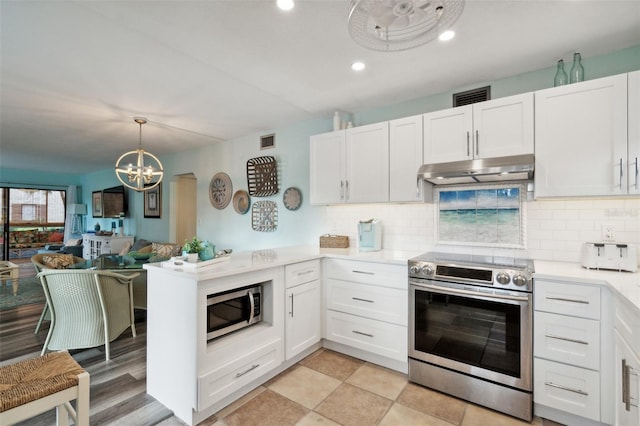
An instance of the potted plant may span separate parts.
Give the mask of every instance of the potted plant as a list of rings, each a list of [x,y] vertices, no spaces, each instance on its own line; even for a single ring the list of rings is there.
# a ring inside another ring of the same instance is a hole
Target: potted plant
[[[203,247],[202,245],[202,241],[195,236],[190,240],[185,240],[183,247],[183,252],[187,252],[187,261],[191,263],[196,263],[198,260],[199,254]]]

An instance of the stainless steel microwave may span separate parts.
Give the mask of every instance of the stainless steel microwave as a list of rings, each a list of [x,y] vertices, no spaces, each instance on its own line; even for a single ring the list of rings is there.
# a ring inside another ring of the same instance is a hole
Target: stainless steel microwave
[[[207,296],[207,341],[215,339],[249,326],[253,325],[262,321],[262,286],[259,284],[249,286],[221,293],[213,294]]]

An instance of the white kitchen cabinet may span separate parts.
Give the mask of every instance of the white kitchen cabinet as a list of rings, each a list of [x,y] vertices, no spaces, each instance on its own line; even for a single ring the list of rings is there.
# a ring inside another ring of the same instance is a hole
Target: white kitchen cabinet
[[[423,126],[422,115],[408,117],[389,121],[389,202],[419,202],[423,201],[422,185],[426,184],[421,180],[417,180],[417,171],[422,164],[423,152]]]
[[[326,307],[325,320],[325,346],[338,351],[407,373],[408,332],[407,327],[408,288],[406,266],[337,259],[326,259],[323,270]]]
[[[615,381],[615,411],[616,425],[623,425],[636,426],[640,425],[640,412],[638,406],[640,401],[640,316],[636,308],[617,295],[615,302],[615,363],[614,367]]]
[[[382,202],[389,201],[389,122],[382,122],[325,134],[310,136],[310,204],[319,204]]]
[[[347,129],[345,146],[346,152],[345,174],[346,178],[345,191],[345,201],[350,202],[385,202],[389,200],[389,122],[383,122]]]
[[[628,150],[627,185],[629,194],[640,194],[640,71],[635,71],[628,74]]]
[[[549,279],[536,279],[534,293],[534,414],[565,424],[587,424],[594,422],[611,423],[613,419],[610,377],[612,358],[610,328],[612,324],[611,310],[603,307],[610,305],[609,294],[599,286]]]
[[[93,260],[99,257],[100,255],[105,254],[119,253],[124,246],[128,243],[132,245],[134,241],[134,237],[130,236],[97,236],[94,234],[83,234],[83,257],[89,260]]]
[[[423,116],[424,133],[423,138],[423,162],[427,164],[464,160],[478,158],[489,158],[534,153],[534,124],[533,93],[517,95],[425,114]]]
[[[615,378],[615,391],[616,425],[636,426],[640,425],[640,413],[639,409],[640,397],[640,359],[620,335],[616,330],[615,335],[615,357],[616,361]]]
[[[287,361],[321,340],[321,305],[320,262],[317,260],[285,266],[286,303],[285,334],[285,357]]]
[[[344,194],[345,176],[345,130],[310,136],[310,204],[332,204],[345,202]]]
[[[627,155],[627,75],[623,74],[539,91],[535,93],[535,197],[586,196],[605,196],[619,194],[627,194],[628,180],[626,175]]]

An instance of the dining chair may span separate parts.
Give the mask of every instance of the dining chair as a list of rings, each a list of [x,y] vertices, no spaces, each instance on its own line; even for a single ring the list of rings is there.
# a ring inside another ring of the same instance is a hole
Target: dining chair
[[[51,317],[51,324],[42,351],[42,355],[51,350],[83,349],[105,345],[106,360],[110,360],[110,343],[122,334],[127,328],[131,328],[132,336],[136,338],[132,283],[137,274],[125,275],[107,271],[91,270],[44,270],[38,274],[43,286]]]

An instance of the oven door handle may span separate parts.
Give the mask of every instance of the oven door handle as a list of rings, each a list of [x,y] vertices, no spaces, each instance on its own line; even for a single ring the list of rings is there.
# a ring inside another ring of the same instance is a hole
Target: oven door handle
[[[250,315],[248,320],[248,324],[251,324],[253,320],[254,317],[255,303],[253,295],[253,293],[250,289],[247,293],[249,299],[250,305]]]
[[[443,293],[467,295],[471,296],[480,297],[487,297],[497,299],[507,300],[511,300],[523,302],[528,302],[529,298],[526,296],[498,295],[492,294],[482,293],[461,289],[452,288],[448,287],[443,287],[434,285],[426,284],[419,284],[419,286],[425,288]]]

